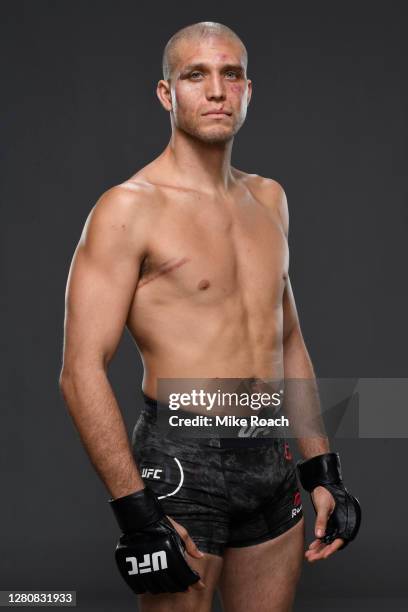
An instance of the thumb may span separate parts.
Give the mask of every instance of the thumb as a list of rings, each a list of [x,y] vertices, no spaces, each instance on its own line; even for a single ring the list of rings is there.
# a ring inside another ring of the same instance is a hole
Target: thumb
[[[325,535],[328,520],[334,507],[332,496],[327,490],[322,487],[317,487],[312,493],[312,501],[316,511],[315,532],[316,537],[321,538]]]
[[[197,547],[196,545],[189,535],[187,535],[187,536],[184,540],[184,542],[187,553],[196,558],[202,558],[204,555]]]
[[[330,509],[325,505],[318,507],[317,512],[315,524],[315,533],[316,537],[320,538],[324,536],[326,531],[327,522],[329,518],[330,513]]]
[[[204,553],[201,552],[191,538],[186,528],[175,521],[171,517],[167,516],[170,521],[175,529],[182,540],[187,553],[194,557],[199,558],[204,557]]]

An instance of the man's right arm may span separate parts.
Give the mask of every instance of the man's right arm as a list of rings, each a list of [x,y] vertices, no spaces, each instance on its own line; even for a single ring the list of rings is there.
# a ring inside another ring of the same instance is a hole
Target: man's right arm
[[[63,364],[60,379],[60,387],[70,413],[91,461],[114,499],[142,489],[144,485],[133,458],[125,425],[106,372],[107,367],[115,352],[122,335],[139,276],[140,266],[147,249],[147,239],[148,207],[142,204],[141,195],[122,187],[114,187],[103,195],[91,211],[74,255],[68,278],[66,297]]]

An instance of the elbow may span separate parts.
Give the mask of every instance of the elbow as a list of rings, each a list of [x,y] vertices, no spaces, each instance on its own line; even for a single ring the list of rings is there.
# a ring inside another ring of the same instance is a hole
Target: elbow
[[[77,368],[69,367],[66,365],[64,365],[61,370],[58,381],[59,388],[64,398],[72,394],[73,391],[80,383],[82,376],[80,372]]]
[[[73,363],[69,364],[65,363],[62,368],[58,379],[59,388],[64,397],[69,394],[71,394],[78,389],[85,387],[93,380],[102,373],[106,375],[106,371],[102,357],[95,359],[78,359]]]
[[[300,327],[298,323],[293,324],[290,328],[285,330],[285,332],[283,336],[283,345],[286,345],[291,343],[296,339],[298,339],[302,337]]]
[[[65,400],[69,395],[69,390],[72,389],[73,383],[72,374],[64,368],[62,368],[58,381],[59,390]]]
[[[306,348],[302,333],[299,325],[295,325],[290,331],[290,332],[285,335],[283,342],[283,348],[286,353],[295,351],[298,352],[305,351]]]
[[[67,377],[67,373],[66,370],[63,365],[59,375],[58,384],[61,390],[64,385]]]
[[[69,412],[72,413],[77,403],[82,390],[85,386],[81,376],[77,372],[63,368],[58,379],[60,393]]]

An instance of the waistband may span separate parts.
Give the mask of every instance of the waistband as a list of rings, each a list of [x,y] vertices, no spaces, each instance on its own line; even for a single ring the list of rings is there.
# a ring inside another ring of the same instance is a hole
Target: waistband
[[[185,437],[189,442],[193,441],[202,446],[208,446],[218,448],[238,448],[261,447],[270,446],[274,445],[279,438],[273,437],[223,437],[217,434],[212,433],[205,437],[201,437],[189,438]],[[146,412],[156,421],[160,411],[169,411],[169,405],[146,394],[141,390],[143,401],[142,411]],[[178,416],[194,417],[197,413],[177,409]],[[179,437],[180,441],[184,438]]]

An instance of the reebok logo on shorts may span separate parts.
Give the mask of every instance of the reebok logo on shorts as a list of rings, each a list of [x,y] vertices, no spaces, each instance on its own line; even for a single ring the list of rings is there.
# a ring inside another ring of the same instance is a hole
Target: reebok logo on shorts
[[[294,496],[293,503],[294,507],[292,509],[291,513],[291,517],[293,518],[298,514],[300,513],[302,509],[301,496],[299,491],[296,491],[295,495]]]
[[[286,460],[290,461],[292,460],[292,456],[288,441],[287,443],[286,441],[284,444],[284,455]]]

